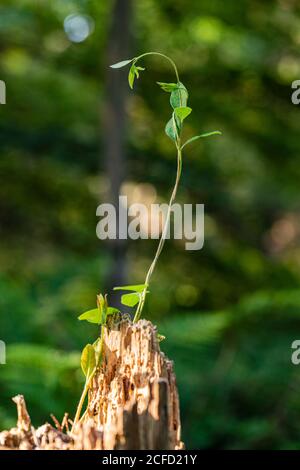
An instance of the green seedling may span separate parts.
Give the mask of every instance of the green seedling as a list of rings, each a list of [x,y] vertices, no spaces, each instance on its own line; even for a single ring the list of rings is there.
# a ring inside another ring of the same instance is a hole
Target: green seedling
[[[105,329],[109,316],[114,315],[119,313],[119,310],[108,306],[107,297],[101,294],[97,296],[97,308],[86,312],[79,316],[78,319],[101,325],[100,337],[92,344],[87,344],[82,351],[81,360],[81,366],[85,379],[85,384],[83,390],[76,412],[74,420],[73,428],[80,418],[82,408],[91,385],[92,381],[98,367],[100,367],[102,359]]]
[[[180,80],[178,71],[175,63],[167,56],[158,52],[147,52],[137,57],[119,62],[110,66],[114,69],[118,69],[130,65],[128,77],[128,82],[131,89],[133,89],[135,79],[139,79],[140,73],[146,68],[136,65],[139,61],[147,56],[154,55],[159,56],[167,60],[173,68],[175,74],[176,82],[172,83],[158,82],[157,83],[163,91],[170,94],[171,116],[165,127],[165,132],[175,145],[177,157],[177,169],[175,183],[169,200],[168,209],[165,222],[155,255],[146,275],[145,280],[143,284],[115,287],[114,290],[118,290],[126,292],[121,297],[121,302],[124,306],[131,307],[136,307],[133,322],[137,322],[141,317],[145,302],[151,278],[164,245],[168,231],[172,206],[175,200],[181,176],[182,168],[182,152],[185,147],[190,144],[201,138],[205,138],[214,135],[220,135],[221,131],[215,131],[198,134],[182,143],[182,132],[184,122],[192,112],[192,108],[187,105],[189,95],[186,87]],[[84,320],[101,326],[101,330],[100,337],[92,344],[87,344],[83,350],[81,358],[81,367],[86,379],[83,391],[76,412],[73,428],[80,419],[82,408],[96,372],[103,363],[103,349],[105,328],[108,328],[108,319],[120,314],[119,310],[108,306],[107,296],[97,295],[97,308],[88,311],[79,316],[79,320]],[[157,341],[162,341],[165,337],[157,333]]]
[[[147,56],[154,55],[159,56],[167,60],[171,65],[175,74],[176,82],[172,83],[158,82],[157,83],[163,91],[170,94],[170,103],[172,110],[171,116],[165,127],[165,132],[175,145],[177,156],[177,170],[175,182],[170,198],[165,222],[155,255],[146,275],[144,284],[133,286],[125,286],[116,288],[119,290],[130,291],[130,293],[122,295],[121,301],[124,306],[136,307],[136,309],[133,321],[136,322],[140,319],[144,306],[151,278],[159,257],[163,249],[170,221],[171,209],[176,196],[181,176],[182,168],[182,150],[188,145],[201,138],[205,138],[214,135],[221,135],[220,131],[209,132],[194,136],[182,143],[182,133],[184,121],[192,112],[192,108],[187,105],[189,95],[186,87],[180,80],[178,70],[173,60],[164,54],[157,52],[148,52],[136,57],[111,65],[113,69],[121,68],[130,65],[128,80],[130,88],[133,88],[135,80],[139,78],[140,72],[146,70],[142,67],[136,64]]]

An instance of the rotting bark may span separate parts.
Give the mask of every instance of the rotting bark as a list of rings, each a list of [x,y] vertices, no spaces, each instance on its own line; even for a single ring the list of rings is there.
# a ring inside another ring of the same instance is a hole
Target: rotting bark
[[[76,426],[72,434],[67,430],[62,432],[69,421],[64,417],[64,424],[55,428],[47,423],[37,429],[32,426],[24,399],[20,394],[13,399],[17,405],[18,417],[17,427],[0,433],[0,449],[53,449],[61,450],[74,449],[78,450],[103,449],[111,450],[116,449],[160,449],[169,450],[182,448],[179,403],[173,364],[160,350],[156,329],[150,321],[142,320],[134,324],[126,320],[106,330],[104,345],[104,355],[101,368],[95,375],[89,393],[87,409],[81,420]]]

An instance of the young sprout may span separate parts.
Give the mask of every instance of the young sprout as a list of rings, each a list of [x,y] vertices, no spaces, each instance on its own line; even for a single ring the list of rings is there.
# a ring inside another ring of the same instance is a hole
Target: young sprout
[[[173,60],[164,54],[157,52],[147,52],[136,57],[111,65],[112,68],[116,69],[124,67],[131,64],[129,71],[128,78],[129,85],[132,90],[136,78],[138,79],[141,71],[146,70],[142,67],[137,65],[139,61],[147,56],[152,55],[160,56],[168,61],[171,65],[175,73],[176,83],[171,83],[157,82],[163,91],[170,93],[170,103],[172,110],[172,115],[165,127],[165,132],[169,138],[173,141],[176,148],[177,156],[177,169],[175,183],[169,201],[165,222],[155,255],[146,275],[144,284],[132,286],[126,286],[114,288],[120,290],[129,291],[130,293],[123,295],[121,299],[122,304],[131,307],[137,306],[133,321],[136,322],[140,319],[146,299],[151,278],[159,257],[164,246],[169,227],[172,206],[176,197],[182,170],[182,151],[184,147],[198,139],[220,134],[220,131],[209,132],[194,136],[183,143],[181,139],[184,120],[191,114],[192,108],[187,106],[188,98],[188,90],[180,80],[178,70]]]
[[[81,367],[86,379],[84,387],[76,412],[72,431],[80,418],[81,412],[83,406],[97,368],[100,368],[103,352],[104,337],[108,316],[119,313],[119,310],[108,306],[107,297],[101,294],[97,296],[97,308],[86,312],[79,316],[78,319],[101,325],[100,337],[92,344],[87,344],[82,351],[81,360]]]

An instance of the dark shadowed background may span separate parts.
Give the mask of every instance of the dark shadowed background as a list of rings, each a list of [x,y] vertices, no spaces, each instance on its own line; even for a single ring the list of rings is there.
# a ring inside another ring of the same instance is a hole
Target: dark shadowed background
[[[105,244],[96,238],[96,208],[100,202],[114,202],[120,190],[132,199],[145,203],[167,201],[175,177],[176,161],[173,146],[163,132],[170,113],[167,94],[160,90],[155,81],[175,81],[169,63],[154,58],[143,61],[146,69],[133,92],[127,88],[127,70],[112,71],[107,64],[153,50],[169,54],[178,65],[182,82],[188,86],[193,113],[185,127],[186,135],[220,129],[224,135],[199,141],[186,149],[178,202],[205,203],[205,245],[202,251],[188,252],[179,241],[168,241],[153,278],[145,315],[159,326],[159,331],[167,337],[161,347],[175,362],[181,401],[183,438],[188,448],[300,448],[300,367],[291,364],[291,342],[300,337],[300,221],[299,217],[300,145],[300,109],[291,102],[291,82],[300,78],[300,5],[296,0],[226,0],[137,0],[133,1],[65,0],[2,0],[0,8],[0,78],[7,83],[7,105],[0,105],[0,339],[7,343],[7,365],[0,365],[0,429],[14,425],[16,412],[10,397],[19,392],[25,395],[35,426],[47,420],[52,411],[60,420],[65,410],[74,413],[83,380],[79,365],[80,349],[97,336],[97,327],[77,322],[77,315],[94,306],[96,294],[122,282],[141,283],[155,250],[156,241]]]

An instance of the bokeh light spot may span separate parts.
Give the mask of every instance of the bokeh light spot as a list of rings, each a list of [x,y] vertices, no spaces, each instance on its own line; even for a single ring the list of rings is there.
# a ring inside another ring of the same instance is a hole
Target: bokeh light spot
[[[80,14],[71,14],[65,18],[64,23],[64,29],[66,34],[70,41],[77,43],[83,42],[93,32],[94,28],[94,24],[93,20],[89,16]]]

